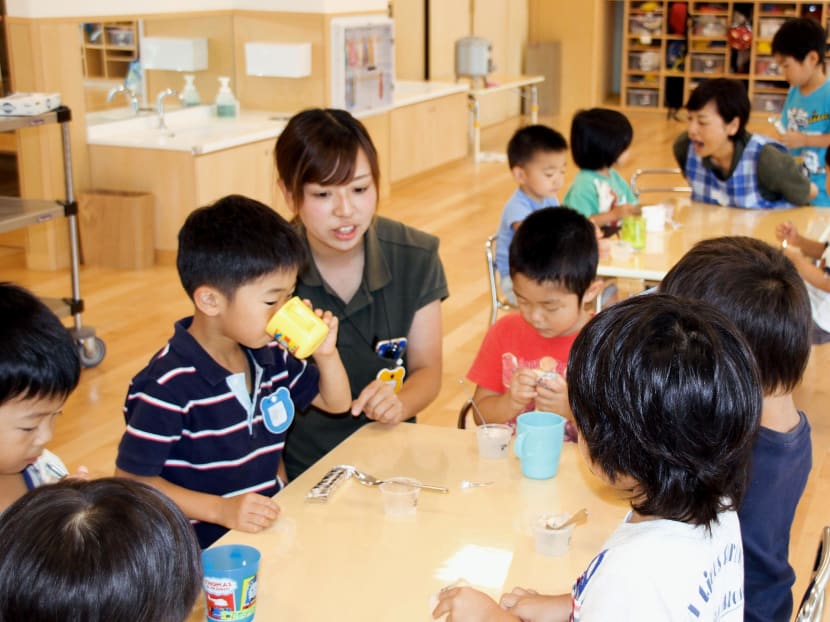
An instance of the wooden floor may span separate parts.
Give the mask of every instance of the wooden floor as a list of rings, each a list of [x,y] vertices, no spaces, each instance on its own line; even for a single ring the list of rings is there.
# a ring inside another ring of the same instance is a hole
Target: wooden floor
[[[85,463],[94,475],[111,475],[118,441],[124,427],[122,405],[129,380],[170,336],[174,320],[191,313],[191,307],[179,283],[174,267],[157,266],[149,270],[128,272],[84,267],[81,273],[81,289],[87,308],[82,317],[84,324],[94,326],[109,350],[101,366],[84,371],[79,389],[69,399],[50,446],[71,468]],[[382,203],[379,212],[440,236],[441,253],[449,281],[450,297],[443,305],[444,335],[444,384],[438,400],[418,419],[429,424],[452,426],[465,396],[457,380],[465,375],[487,327],[489,304],[483,249],[484,238],[496,229],[504,202],[515,188],[506,164],[473,162],[465,160],[393,187],[392,197]],[[809,415],[813,427],[814,465],[809,485],[798,511],[792,537],[792,562],[799,576],[794,593],[800,595],[807,583],[821,526],[830,523],[830,459],[830,421],[824,407],[830,402],[830,384],[827,379],[830,345],[814,349],[806,379],[798,394],[799,404]],[[665,118],[662,114],[642,112],[629,114],[636,131],[630,162],[619,171],[627,178],[636,167],[672,167],[671,142],[686,124]],[[69,272],[36,272],[15,267],[0,270],[0,279],[17,282],[45,296],[66,296],[69,292]],[[502,150],[519,119],[485,130],[482,141],[485,149]],[[568,135],[568,125],[553,117],[544,120]],[[750,126],[765,132],[768,126],[762,118]],[[577,169],[570,167],[566,184],[570,183]],[[657,199],[653,196],[643,196],[645,202]]]

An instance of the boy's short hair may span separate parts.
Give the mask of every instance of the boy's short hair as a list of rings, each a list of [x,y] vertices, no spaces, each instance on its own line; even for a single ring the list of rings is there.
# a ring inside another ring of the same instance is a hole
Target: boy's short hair
[[[739,130],[730,139],[734,140],[744,131],[748,121],[751,109],[751,104],[748,97],[746,86],[739,81],[725,78],[705,79],[691,93],[685,107],[689,112],[701,111],[710,101],[714,102],[719,116],[728,124],[735,118],[739,118]]]
[[[76,387],[79,381],[81,368],[78,347],[68,331],[57,317],[46,305],[30,292],[23,288],[9,283],[0,283],[0,405],[15,399],[51,398],[67,397]]]
[[[581,214],[565,206],[544,208],[533,212],[522,221],[511,242],[509,252],[509,267],[511,278],[520,273],[537,283],[550,282],[559,284],[567,290],[577,295],[580,300],[596,277],[598,258],[598,245],[593,224]]]
[[[594,108],[577,111],[572,120],[570,137],[572,157],[579,168],[589,170],[599,170],[613,165],[631,144],[633,137],[633,127],[625,115],[618,111],[604,108]]]
[[[184,289],[192,299],[197,286],[213,286],[231,300],[238,288],[253,280],[278,270],[302,269],[306,258],[304,246],[293,226],[272,209],[256,200],[239,195],[229,195],[210,205],[197,209],[190,214],[178,234],[177,269]]]
[[[803,17],[788,19],[780,26],[773,37],[771,45],[772,53],[791,57],[799,62],[803,62],[807,55],[812,51],[816,52],[820,64],[824,63],[826,44],[826,32],[819,22],[813,19]]]
[[[0,620],[129,620],[133,622],[181,622],[188,617],[200,592],[202,572],[199,546],[191,525],[174,503],[160,492],[142,483],[120,478],[105,478],[89,481],[73,479],[33,489],[6,509],[0,521]]]
[[[764,393],[770,395],[779,391],[791,392],[800,382],[810,355],[811,306],[806,286],[792,262],[779,250],[760,240],[748,237],[736,236],[704,240],[692,247],[668,273],[659,286],[660,291],[677,296],[705,301],[730,317],[750,345],[757,363]]]
[[[708,527],[721,511],[739,507],[747,481],[752,444],[759,425],[762,397],[756,367],[749,347],[725,315],[703,302],[685,300],[663,294],[631,297],[600,312],[580,331],[571,350],[567,373],[570,405],[580,434],[594,467],[601,469],[612,482],[625,475],[638,482],[631,499],[632,509],[645,516],[660,517]]]
[[[533,159],[538,152],[560,152],[567,151],[568,147],[567,141],[561,133],[548,126],[540,124],[533,124],[518,129],[513,135],[508,143],[507,150],[508,164],[511,169],[518,166],[523,166]]]

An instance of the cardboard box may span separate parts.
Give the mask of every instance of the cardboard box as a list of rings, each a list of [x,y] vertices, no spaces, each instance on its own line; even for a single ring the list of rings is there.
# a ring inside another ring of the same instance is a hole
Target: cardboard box
[[[0,99],[0,115],[11,116],[32,116],[44,113],[59,107],[61,103],[61,97],[60,93],[14,93],[6,97]]]

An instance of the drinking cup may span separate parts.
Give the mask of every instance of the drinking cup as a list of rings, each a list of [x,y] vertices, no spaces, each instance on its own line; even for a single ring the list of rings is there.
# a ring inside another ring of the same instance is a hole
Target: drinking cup
[[[203,584],[206,600],[207,621],[224,621],[247,622],[253,620],[256,608],[257,575],[261,553],[254,547],[237,544],[230,544],[210,548],[202,551],[202,562],[204,575]]]
[[[641,207],[642,216],[645,221],[645,227],[647,232],[660,232],[664,231],[667,218],[666,206],[659,204],[656,205],[649,205]]]
[[[418,480],[410,478],[400,477],[388,479],[379,485],[383,497],[384,509],[387,516],[396,517],[412,516],[416,513],[418,498],[420,491],[418,487],[411,484],[421,484]]]
[[[560,523],[568,519],[568,514],[541,514],[534,523],[533,529],[535,548],[538,553],[549,556],[561,556],[568,552],[574,525],[568,525],[561,529],[552,529],[547,526],[549,519]]]
[[[276,311],[269,321],[265,329],[268,334],[273,335],[280,345],[297,358],[308,358],[322,343],[328,334],[328,327],[322,319],[299,298],[295,296],[288,300],[281,308]]]
[[[512,430],[510,426],[506,424],[483,424],[476,428],[478,448],[480,457],[486,459],[498,459],[506,457],[508,448],[512,434]]]
[[[637,250],[644,248],[645,244],[646,234],[645,219],[641,216],[628,216],[623,219],[620,236],[622,240],[629,243],[631,247]]]
[[[534,479],[548,479],[556,475],[564,439],[565,418],[553,413],[538,411],[533,411],[520,415],[517,419],[517,434],[514,446],[514,452],[520,459],[522,473],[526,477]]]

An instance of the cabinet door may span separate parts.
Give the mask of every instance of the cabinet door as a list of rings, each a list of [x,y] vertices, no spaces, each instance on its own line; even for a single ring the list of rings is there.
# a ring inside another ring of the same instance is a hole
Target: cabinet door
[[[273,207],[276,175],[273,154],[275,140],[269,139],[199,156],[195,160],[195,171],[198,205],[205,205],[229,194],[240,194],[253,198]]]

